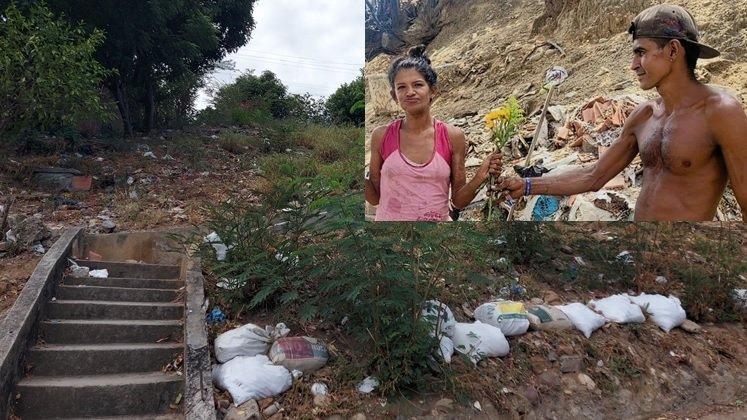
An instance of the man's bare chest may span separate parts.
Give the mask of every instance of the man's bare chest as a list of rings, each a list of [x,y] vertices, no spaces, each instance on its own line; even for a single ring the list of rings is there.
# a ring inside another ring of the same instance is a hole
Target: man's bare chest
[[[636,132],[639,151],[644,168],[667,171],[677,175],[687,175],[695,172],[707,165],[711,164],[715,156],[716,146],[709,132],[705,121],[703,117],[694,113],[689,113],[682,116],[651,118]]]

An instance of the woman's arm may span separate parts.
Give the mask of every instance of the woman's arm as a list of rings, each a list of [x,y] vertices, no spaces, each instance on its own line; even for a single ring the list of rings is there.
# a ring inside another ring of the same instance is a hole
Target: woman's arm
[[[386,126],[379,126],[373,132],[371,138],[371,144],[369,168],[370,174],[369,179],[365,181],[364,191],[366,201],[372,205],[378,205],[380,197],[380,188],[381,168],[383,161],[380,152],[381,146],[386,129]]]
[[[466,182],[465,164],[466,144],[465,136],[462,130],[448,125],[448,131],[450,142],[452,148],[451,173],[452,203],[457,208],[463,208],[470,204],[476,195],[479,188],[488,178],[491,173],[499,176],[502,169],[501,155],[499,151],[487,157],[483,162],[474,177],[468,182]]]

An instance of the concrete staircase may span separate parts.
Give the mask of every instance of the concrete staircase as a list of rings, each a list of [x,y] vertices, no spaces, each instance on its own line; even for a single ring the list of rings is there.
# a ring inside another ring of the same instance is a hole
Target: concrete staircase
[[[184,396],[184,377],[173,372],[163,373],[161,369],[184,351],[184,282],[179,279],[179,266],[109,262],[78,261],[80,265],[96,269],[107,268],[110,278],[73,278],[65,276],[57,287],[55,297],[47,303],[44,317],[38,325],[39,339],[26,355],[26,374],[17,385],[16,392],[21,396],[16,400],[15,414],[24,420],[42,418],[128,418],[169,419],[184,418],[183,403],[174,404]]]

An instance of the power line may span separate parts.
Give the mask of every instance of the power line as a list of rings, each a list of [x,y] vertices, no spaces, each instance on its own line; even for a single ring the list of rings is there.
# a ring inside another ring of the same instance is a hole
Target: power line
[[[231,55],[248,55],[253,53],[256,54],[261,54],[261,56],[275,56],[284,58],[299,59],[306,60],[319,61],[318,58],[305,57],[274,53],[252,50],[245,53],[234,53]],[[363,67],[363,63],[334,62],[330,61],[324,61],[323,63],[334,65],[355,66],[359,68]]]
[[[246,56],[242,55],[238,57],[241,57],[264,62],[268,63],[281,65],[286,66],[292,66],[311,69],[318,70],[322,70],[335,72],[342,73],[355,73],[359,72],[359,69],[345,69],[329,66],[313,64],[314,63],[296,62],[287,60],[277,59],[269,59],[260,57],[250,56]]]

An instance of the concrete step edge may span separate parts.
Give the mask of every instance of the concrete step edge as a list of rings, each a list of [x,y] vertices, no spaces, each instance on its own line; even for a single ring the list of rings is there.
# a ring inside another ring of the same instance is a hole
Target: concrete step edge
[[[130,373],[99,375],[65,376],[28,376],[21,379],[18,384],[19,387],[39,387],[80,388],[94,388],[110,386],[122,386],[159,383],[178,382],[183,381],[185,377],[175,374],[168,374],[160,372]]]

